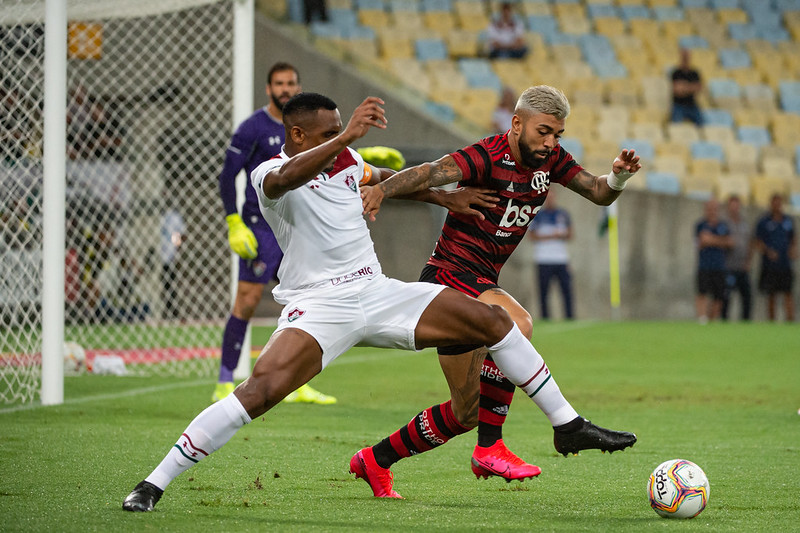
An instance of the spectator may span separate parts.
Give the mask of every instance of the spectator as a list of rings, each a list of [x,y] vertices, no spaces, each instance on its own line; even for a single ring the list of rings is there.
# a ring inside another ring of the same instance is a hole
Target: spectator
[[[531,224],[529,233],[535,242],[534,259],[537,264],[541,315],[542,319],[549,319],[548,294],[551,282],[554,278],[558,281],[563,301],[565,317],[570,320],[574,318],[571,276],[569,269],[569,255],[567,243],[572,237],[572,228],[570,216],[566,210],[559,208],[556,204],[556,192],[551,188],[546,197],[544,203]]]
[[[186,228],[184,219],[177,209],[168,207],[162,215],[160,233],[161,237],[160,244],[160,255],[162,267],[161,273],[162,297],[164,308],[163,314],[164,318],[178,318],[179,314],[177,285],[178,279],[178,261],[180,248],[185,238]]]
[[[700,324],[706,324],[709,320],[720,318],[725,289],[725,251],[733,245],[728,225],[719,219],[719,204],[714,198],[706,202],[704,210],[704,217],[697,223],[696,230],[697,246],[699,251],[698,256],[697,292],[696,303],[697,319]],[[711,298],[710,306],[708,299],[710,294]]]
[[[514,90],[508,87],[503,87],[500,101],[492,116],[492,122],[493,130],[497,133],[504,133],[510,129],[512,119],[517,102],[517,98]]]
[[[328,20],[326,0],[303,0],[305,21],[307,25],[315,21],[321,21],[326,22]]]
[[[755,247],[762,255],[762,262],[758,288],[767,295],[767,311],[770,322],[776,320],[776,302],[778,294],[782,294],[786,321],[790,322],[794,321],[794,305],[792,297],[793,276],[792,263],[797,257],[798,252],[796,236],[792,219],[783,213],[783,197],[779,194],[774,194],[771,198],[769,211],[757,223],[755,234]]]
[[[680,49],[680,63],[671,73],[672,87],[672,103],[671,122],[679,122],[689,120],[698,126],[702,126],[703,122],[702,114],[696,101],[696,97],[702,88],[701,76],[698,71],[691,66],[690,53],[688,49]]]
[[[512,13],[512,5],[507,2],[501,3],[501,10],[500,14],[494,17],[487,30],[487,35],[489,50],[489,56],[491,59],[500,58],[508,58],[519,59],[524,58],[528,51],[528,48],[524,38],[525,29],[521,21]]]
[[[30,123],[24,109],[21,105],[18,90],[13,87],[8,88],[0,87],[0,134],[0,159],[8,165],[12,166],[25,156],[28,147],[27,145],[30,140],[28,136],[31,129]]]
[[[117,160],[125,131],[118,120],[110,115],[105,106],[100,100],[90,99],[88,103],[88,114],[84,115],[82,107],[74,113],[72,122],[68,111],[68,129],[67,136],[68,156],[73,159]]]
[[[728,199],[727,206],[727,222],[730,232],[732,246],[727,250],[725,259],[726,279],[726,285],[721,314],[723,320],[727,320],[731,295],[733,291],[738,291],[741,298],[741,319],[749,322],[751,315],[751,294],[750,267],[752,256],[752,241],[751,232],[748,224],[741,214],[741,199],[735,194]]]

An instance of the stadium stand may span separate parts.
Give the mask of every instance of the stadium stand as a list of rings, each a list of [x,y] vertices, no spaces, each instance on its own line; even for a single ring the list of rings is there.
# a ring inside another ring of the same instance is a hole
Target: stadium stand
[[[773,191],[776,173],[791,185],[800,180],[800,7],[798,0],[520,0],[512,3],[526,26],[530,52],[524,60],[487,60],[483,34],[499,3],[479,0],[332,0],[329,4],[329,22],[312,24],[309,34],[322,46],[337,46],[425,97],[425,108],[445,122],[460,118],[488,132],[491,109],[504,86],[520,92],[532,84],[547,83],[564,89],[574,109],[567,124],[570,146],[592,164],[600,162],[599,151],[624,141],[638,147],[646,158],[653,158],[646,186],[658,191],[705,198],[710,191],[721,196],[742,185],[741,176],[752,178],[746,189],[752,191],[763,185]],[[706,86],[700,96],[705,126],[669,122],[670,86],[668,75],[682,47],[691,49],[692,64],[700,71]],[[751,200],[762,201],[765,193],[761,192]]]

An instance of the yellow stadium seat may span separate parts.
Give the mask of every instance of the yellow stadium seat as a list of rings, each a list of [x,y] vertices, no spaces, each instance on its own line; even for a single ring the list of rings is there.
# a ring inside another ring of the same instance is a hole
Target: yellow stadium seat
[[[734,121],[737,126],[755,126],[766,127],[768,124],[768,116],[762,111],[755,109],[744,108],[740,109],[732,110]]]
[[[381,29],[389,27],[389,15],[386,11],[380,10],[359,10],[358,15],[359,21],[362,25],[371,27],[375,29]]]
[[[700,140],[699,128],[692,123],[684,122],[679,123],[671,122],[666,125],[667,139],[672,142],[681,143],[688,145],[695,141]]]
[[[607,37],[611,38],[618,35],[624,35],[627,30],[627,25],[623,19],[615,17],[599,17],[594,19],[594,29],[596,33],[607,36]]]
[[[649,166],[653,171],[660,172],[669,172],[681,177],[688,173],[688,160],[680,155],[672,154],[667,155],[657,155],[652,162],[645,162],[645,165]]]
[[[723,8],[717,10],[717,19],[719,23],[726,27],[730,22],[738,23],[745,23],[750,21],[746,11],[740,8]]]
[[[724,146],[724,145],[735,142],[736,138],[733,129],[727,126],[713,125],[706,125],[701,128],[701,136],[703,140],[714,142]]]
[[[795,176],[794,162],[792,157],[770,156],[764,156],[761,161],[761,167],[763,174],[776,177],[793,180]]]
[[[426,27],[436,31],[441,35],[446,36],[448,32],[454,29],[457,25],[456,20],[453,15],[449,12],[430,11],[423,13],[423,22]]]
[[[489,25],[490,21],[489,17],[484,14],[466,14],[456,13],[456,20],[460,29],[475,31],[485,31]]]
[[[713,159],[694,159],[689,161],[689,174],[699,176],[706,176],[715,179],[719,177],[722,173],[722,164],[719,160]]]
[[[722,146],[725,152],[726,166],[729,172],[744,173],[750,175],[757,173],[758,168],[758,162],[759,152],[755,145],[735,142]]]
[[[720,200],[725,201],[729,198],[734,195],[738,196],[742,201],[743,206],[751,203],[751,190],[749,174],[743,173],[735,172],[733,173],[723,173],[718,179],[716,185],[716,192],[717,196]]]
[[[758,175],[750,179],[751,185],[751,194],[754,204],[762,208],[768,208],[771,198],[775,194],[779,194],[785,197],[789,191],[789,181],[783,178],[764,175]]]
[[[690,174],[684,176],[681,180],[681,190],[683,194],[690,198],[701,200],[708,200],[715,196],[718,180],[718,176],[711,176],[703,174]]]
[[[477,57],[480,52],[480,44],[478,35],[475,31],[452,29],[446,35],[445,39],[450,57]]]
[[[381,56],[386,59],[403,58],[411,58],[415,57],[415,52],[413,44],[410,38],[398,34],[393,32],[383,32],[378,34],[378,43]]]
[[[640,106],[640,101],[639,86],[630,79],[609,79],[606,83],[606,99],[610,105],[620,105],[631,109]]]

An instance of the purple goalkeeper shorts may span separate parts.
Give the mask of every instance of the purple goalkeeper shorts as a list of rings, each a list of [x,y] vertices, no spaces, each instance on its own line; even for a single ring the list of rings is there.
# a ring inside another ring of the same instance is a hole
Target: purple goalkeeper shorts
[[[258,245],[256,258],[251,260],[239,259],[239,281],[243,281],[255,283],[266,284],[273,280],[277,280],[277,273],[283,254],[271,229],[265,224],[249,225],[256,238]]]

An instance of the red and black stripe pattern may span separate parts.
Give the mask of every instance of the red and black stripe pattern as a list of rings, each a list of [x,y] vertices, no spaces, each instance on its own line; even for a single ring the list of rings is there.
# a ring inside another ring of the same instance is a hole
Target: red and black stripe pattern
[[[471,215],[449,213],[433,254],[428,264],[451,270],[471,272],[497,282],[500,270],[524,236],[528,226],[541,206],[552,183],[566,184],[583,168],[559,145],[537,169],[524,168],[513,158],[506,134],[499,134],[482,140],[470,146],[451,154],[464,176],[458,186],[473,186],[494,189],[501,200],[492,208],[478,208],[486,218],[482,221]]]
[[[500,371],[489,354],[488,354],[483,363],[480,379],[480,394],[478,418],[479,422],[478,429],[478,445],[486,447],[490,446],[502,437],[502,426],[505,421],[516,387]]]

